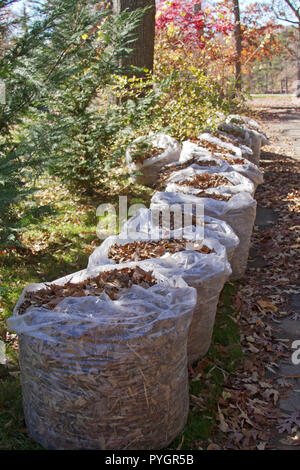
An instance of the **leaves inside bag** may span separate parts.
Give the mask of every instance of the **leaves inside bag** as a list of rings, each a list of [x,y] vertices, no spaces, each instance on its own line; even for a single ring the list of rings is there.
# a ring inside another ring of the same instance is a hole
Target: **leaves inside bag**
[[[223,142],[230,143],[236,146],[240,144],[246,144],[246,142],[245,138],[240,135],[235,137],[229,134],[227,135],[223,135],[225,134],[217,132],[213,135],[216,137],[223,141]]]
[[[142,163],[146,160],[154,157],[161,154],[166,150],[160,147],[154,147],[150,140],[144,139],[143,141],[137,142],[132,143],[130,147],[131,155],[131,157],[134,162],[138,162]]]
[[[199,192],[195,195],[198,197],[212,198],[217,200],[226,202],[230,200],[232,196],[233,195],[227,195],[215,193],[209,193],[203,190]]]
[[[223,146],[216,143],[210,142],[196,138],[192,138],[194,139],[188,139],[192,142],[208,150],[213,154],[214,154],[217,152],[224,152],[224,148]],[[237,155],[236,154],[233,150],[229,149],[226,148],[226,152],[229,154],[233,155]]]
[[[230,186],[234,186],[226,177],[216,174],[212,174],[206,173],[204,174],[196,174],[190,177],[183,181],[176,182],[177,185],[185,186],[189,186],[201,189],[215,188],[223,185]]]
[[[161,257],[167,253],[171,254],[189,249],[205,254],[209,254],[214,253],[214,250],[207,247],[200,242],[189,242],[188,240],[181,238],[183,239],[164,239],[156,241],[137,241],[123,245],[115,244],[110,247],[108,253],[108,257],[118,263],[133,261],[140,261],[152,258]],[[190,244],[193,244],[188,248],[186,247]]]
[[[191,165],[195,163],[199,166],[208,167],[216,166],[218,165],[217,161],[213,160],[206,160],[202,158],[203,159],[197,159],[197,155],[193,155],[190,159],[180,164],[174,164],[168,165],[162,168],[160,172],[160,182],[163,182],[172,175],[172,173],[188,168]]]
[[[24,314],[29,307],[43,307],[52,310],[66,297],[100,296],[104,292],[113,300],[118,298],[123,290],[129,288],[133,285],[139,285],[144,288],[148,288],[157,283],[151,272],[148,272],[137,266],[133,268],[114,269],[106,272],[102,272],[96,277],[90,278],[78,283],[73,283],[70,281],[63,285],[51,284],[46,285],[46,288],[35,292],[27,292],[23,302],[18,311],[20,314]]]
[[[245,164],[245,160],[242,158],[238,158],[234,159],[224,155],[220,155],[217,157],[225,161],[231,165],[236,165]]]

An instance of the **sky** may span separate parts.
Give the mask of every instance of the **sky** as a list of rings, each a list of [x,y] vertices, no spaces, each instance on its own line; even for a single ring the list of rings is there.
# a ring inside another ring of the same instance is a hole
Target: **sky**
[[[248,5],[252,3],[255,3],[255,0],[240,0],[240,3],[241,7]],[[26,6],[26,2],[28,4],[29,2],[25,0],[21,0],[15,4],[14,8],[15,8],[19,9],[22,4],[25,4]],[[210,0],[203,0],[203,3],[210,3]]]
[[[272,2],[272,0],[239,0],[240,5],[240,9],[243,10],[243,8],[244,8],[252,4],[259,3],[266,3],[271,4]],[[213,3],[213,0],[202,0],[203,4],[206,5]],[[285,25],[287,25],[290,23],[286,23],[288,22],[278,20],[278,23]],[[298,0],[299,2],[300,4],[300,0]]]
[[[27,6],[31,3],[27,0],[20,0],[13,6],[13,10],[14,10],[17,12],[22,11],[22,7],[23,5],[27,5]],[[240,2],[240,6],[241,10],[245,7],[260,1],[261,0],[239,0]],[[203,0],[201,1],[205,4],[203,5],[208,5],[212,3],[212,0]],[[264,0],[264,2],[272,3],[271,2],[272,0]],[[284,24],[288,24],[285,22],[281,22],[280,20],[280,23]]]

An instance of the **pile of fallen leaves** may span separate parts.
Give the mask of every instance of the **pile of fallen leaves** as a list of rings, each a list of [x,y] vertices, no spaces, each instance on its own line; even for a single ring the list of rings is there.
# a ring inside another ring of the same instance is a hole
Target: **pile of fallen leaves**
[[[229,178],[216,174],[203,173],[205,174],[196,174],[184,180],[180,181],[176,181],[176,184],[180,186],[188,186],[197,188],[201,188],[203,190],[210,188],[216,188],[223,185],[230,186],[234,185],[227,179]]]
[[[129,243],[123,245],[115,244],[110,247],[108,253],[108,257],[117,263],[145,260],[151,258],[156,258],[161,257],[166,254],[172,254],[186,250],[188,246],[199,253],[208,254],[214,253],[214,250],[198,242],[189,242],[188,240],[181,238],[183,239],[172,239],[168,240],[164,239],[156,241],[137,241]]]
[[[81,282],[73,283],[70,281],[63,285],[53,284],[46,284],[46,288],[38,291],[28,292],[25,295],[24,301],[18,310],[19,314],[24,314],[29,307],[41,307],[52,310],[66,297],[100,296],[104,292],[113,300],[117,298],[123,289],[129,288],[134,284],[139,285],[144,288],[148,288],[156,283],[155,277],[138,266],[133,268],[115,269],[111,271],[101,273],[95,277],[87,279]]]

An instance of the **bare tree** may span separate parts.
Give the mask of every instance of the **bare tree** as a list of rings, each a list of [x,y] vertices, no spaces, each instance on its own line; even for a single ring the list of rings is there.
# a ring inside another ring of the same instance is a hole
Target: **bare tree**
[[[297,96],[300,97],[300,4],[299,0],[272,0],[272,8],[274,12],[276,17],[280,20],[285,21],[291,24],[296,28],[297,34],[297,81],[298,79],[297,88]]]
[[[235,65],[235,87],[237,90],[241,90],[242,86],[241,66],[242,44],[242,37],[241,26],[240,13],[239,0],[232,0],[233,5],[234,23],[234,32],[235,50],[236,54]]]
[[[139,8],[143,8],[148,7],[148,8],[140,24],[136,30],[137,40],[132,44],[133,52],[124,61],[124,65],[131,65],[142,68],[145,68],[151,71],[153,69],[154,49],[155,27],[155,0],[113,0],[113,8],[116,13],[119,13],[127,9],[133,11]]]

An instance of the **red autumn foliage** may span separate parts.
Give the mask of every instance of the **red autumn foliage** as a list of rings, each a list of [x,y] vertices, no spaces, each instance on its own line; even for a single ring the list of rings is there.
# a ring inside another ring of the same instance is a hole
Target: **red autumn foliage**
[[[228,34],[232,29],[232,25],[228,20],[227,12],[223,8],[213,10],[208,8],[201,9],[199,0],[171,0],[173,1],[160,0],[157,6],[156,27],[158,32],[167,30],[171,27],[176,26],[176,34],[172,35],[172,44],[176,45],[181,42],[188,47],[196,47],[202,49],[205,47],[207,41],[219,33]]]

